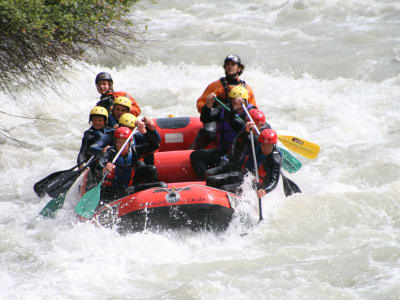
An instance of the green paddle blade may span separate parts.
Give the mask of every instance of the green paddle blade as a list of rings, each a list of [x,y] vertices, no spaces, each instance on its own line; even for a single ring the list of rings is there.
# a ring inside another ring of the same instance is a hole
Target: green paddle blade
[[[66,193],[62,193],[57,196],[57,197],[50,200],[47,204],[42,210],[39,214],[45,218],[54,218],[55,216],[56,211],[61,208],[62,208],[65,200]]]
[[[80,201],[76,206],[75,208],[75,212],[79,215],[87,219],[91,219],[93,216],[94,212],[98,205],[100,201],[100,196],[102,181],[98,184],[98,185],[86,192],[82,197]]]
[[[298,160],[288,151],[287,150],[280,147],[277,147],[279,152],[281,153],[283,157],[282,166],[284,169],[290,173],[294,173],[298,171],[301,167],[302,165],[300,161]]]

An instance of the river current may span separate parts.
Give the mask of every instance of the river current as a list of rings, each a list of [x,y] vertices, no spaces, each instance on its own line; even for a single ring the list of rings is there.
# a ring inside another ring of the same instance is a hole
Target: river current
[[[39,94],[16,88],[14,99],[3,92],[0,96],[0,299],[355,299],[399,299],[400,295],[400,104],[400,2],[392,0],[322,0],[194,1],[140,1],[131,17],[147,26],[147,42],[138,46],[136,56],[91,57],[92,63],[81,65],[65,74],[71,82],[53,82],[60,89],[58,93],[44,86]],[[301,189],[303,193],[285,198],[281,184],[263,199],[264,222],[257,224],[257,197],[247,184],[236,218],[225,233],[175,231],[138,233],[122,236],[112,229],[98,228],[91,224],[77,222],[73,209],[79,198],[76,188],[72,188],[56,219],[46,220],[36,217],[50,198],[38,199],[32,189],[34,183],[53,172],[70,168],[75,164],[83,133],[88,127],[88,112],[99,98],[93,80],[99,71],[112,73],[116,89],[130,92],[140,105],[144,115],[153,117],[180,116],[198,116],[195,102],[209,83],[223,76],[223,59],[230,53],[239,54],[246,67],[242,77],[253,89],[257,103],[266,114],[268,122],[281,134],[294,135],[319,144],[322,150],[316,159],[310,160],[297,155],[303,166],[297,173],[288,175]]]

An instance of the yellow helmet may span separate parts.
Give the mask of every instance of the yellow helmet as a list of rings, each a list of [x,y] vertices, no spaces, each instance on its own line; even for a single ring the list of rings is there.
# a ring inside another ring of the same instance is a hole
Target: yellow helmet
[[[131,102],[129,98],[121,96],[117,97],[116,97],[114,101],[114,105],[117,104],[124,106],[129,108],[130,111],[131,107]]]
[[[99,115],[105,117],[105,123],[107,123],[108,119],[108,113],[107,109],[101,106],[96,106],[91,109],[89,117],[89,123],[91,122],[93,114],[94,115]]]
[[[125,114],[122,114],[119,120],[119,124],[127,127],[134,128],[135,126],[136,118],[133,114],[127,113],[123,113]]]
[[[234,98],[235,99],[239,97],[247,101],[249,96],[248,95],[248,90],[244,87],[240,85],[236,85],[238,86],[235,86],[230,90],[229,95],[230,98]]]

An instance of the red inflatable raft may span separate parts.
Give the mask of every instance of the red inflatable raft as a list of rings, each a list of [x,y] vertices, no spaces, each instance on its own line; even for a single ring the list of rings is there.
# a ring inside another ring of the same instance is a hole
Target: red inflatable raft
[[[167,187],[155,187],[131,194],[97,209],[94,216],[96,221],[103,226],[116,225],[119,231],[123,233],[148,229],[189,228],[193,230],[203,229],[222,230],[226,229],[231,220],[237,200],[237,196],[225,191],[206,186],[204,182],[199,180],[193,170],[190,161],[190,154],[193,150],[188,150],[202,125],[199,118],[189,117],[180,117],[178,118],[159,118],[154,120],[161,137],[160,147],[155,154],[154,163],[157,169],[160,181],[167,183]]]

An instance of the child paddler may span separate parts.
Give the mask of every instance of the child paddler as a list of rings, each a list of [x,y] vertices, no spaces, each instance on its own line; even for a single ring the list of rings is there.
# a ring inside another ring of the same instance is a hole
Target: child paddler
[[[159,140],[157,137],[155,130],[148,129],[143,122],[136,121],[136,125],[140,133],[146,138],[146,142],[139,145],[131,146],[132,140],[123,150],[114,165],[112,161],[131,133],[131,129],[124,127],[120,127],[115,130],[114,137],[115,142],[114,146],[109,147],[100,159],[99,164],[103,169],[103,173],[108,172],[101,191],[102,204],[104,204],[126,195],[131,192],[128,188],[139,183],[148,183],[157,182],[158,178],[156,168],[153,166],[146,166],[146,169],[141,172],[135,172],[135,166],[144,153],[148,153],[154,149],[159,147]]]

